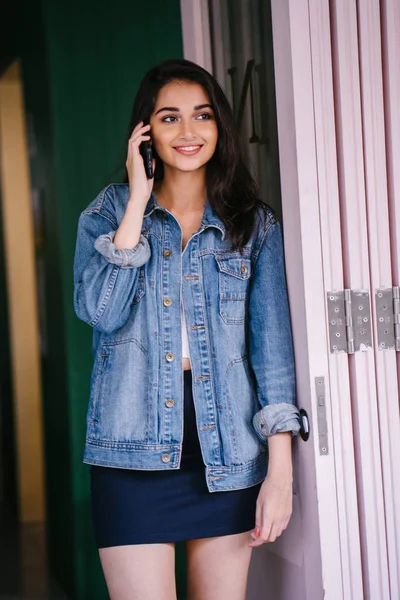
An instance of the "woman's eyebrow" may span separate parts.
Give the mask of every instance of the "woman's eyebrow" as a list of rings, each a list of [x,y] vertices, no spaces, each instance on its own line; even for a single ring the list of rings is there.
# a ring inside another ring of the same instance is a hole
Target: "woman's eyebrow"
[[[162,108],[161,108],[155,113],[156,115],[163,111],[172,112],[179,112],[179,108],[173,107],[164,107]],[[204,104],[198,105],[194,107],[194,110],[200,110],[204,108],[211,108],[212,110],[212,106],[209,104],[208,103]]]

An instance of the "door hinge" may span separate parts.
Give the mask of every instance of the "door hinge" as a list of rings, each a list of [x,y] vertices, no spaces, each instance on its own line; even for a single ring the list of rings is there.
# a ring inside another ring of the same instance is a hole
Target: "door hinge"
[[[355,290],[345,289],[344,291],[334,292],[328,292],[327,296],[328,304],[329,331],[330,339],[330,349],[331,353],[339,353],[344,352],[352,354],[358,351],[365,351],[372,346],[372,337],[369,293],[364,290]]]
[[[375,290],[375,298],[377,326],[378,348],[380,350],[394,349],[400,352],[400,299],[399,286],[386,289],[379,289]]]

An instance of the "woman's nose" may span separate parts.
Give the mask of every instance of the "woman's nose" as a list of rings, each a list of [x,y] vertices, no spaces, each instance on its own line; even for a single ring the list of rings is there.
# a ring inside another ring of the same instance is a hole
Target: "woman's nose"
[[[182,120],[180,124],[180,135],[186,139],[191,139],[195,137],[196,137],[195,128],[195,122],[194,124],[192,120]]]

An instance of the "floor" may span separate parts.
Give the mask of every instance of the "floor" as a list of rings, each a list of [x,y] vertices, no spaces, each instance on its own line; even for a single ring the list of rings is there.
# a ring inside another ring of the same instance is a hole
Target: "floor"
[[[42,525],[33,525],[25,526],[19,530],[12,524],[3,521],[0,525],[0,600],[68,600],[67,597],[49,577],[46,566],[45,532]]]

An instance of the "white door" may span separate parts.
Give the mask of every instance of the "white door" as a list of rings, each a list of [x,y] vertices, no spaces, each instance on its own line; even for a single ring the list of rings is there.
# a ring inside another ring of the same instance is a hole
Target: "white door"
[[[396,350],[390,342],[394,329],[389,317],[393,317],[392,297],[385,299],[385,290],[392,291],[393,284],[387,172],[382,47],[385,54],[389,39],[381,26],[393,17],[395,3],[366,0],[359,4],[337,0],[331,6],[338,153],[339,161],[340,206],[344,224],[342,236],[343,240],[346,287],[366,289],[369,293],[372,307],[373,349],[366,353],[357,353],[349,359],[355,427],[355,451],[365,594],[365,598],[400,598],[400,513],[400,472],[398,458],[400,451],[399,389],[396,368]],[[400,132],[392,131],[388,120],[387,125],[388,140]],[[399,5],[397,1],[397,32],[400,36]],[[396,205],[393,197],[393,215],[399,212],[399,198]],[[392,71],[398,82],[398,66]]]
[[[311,426],[310,439],[305,443],[299,437],[293,444],[294,476],[293,514],[287,530],[274,544],[264,545],[252,553],[247,600],[271,599],[392,600],[399,598],[399,508],[400,504],[398,376],[395,349],[378,346],[376,300],[380,292],[399,284],[400,214],[400,181],[394,167],[400,148],[400,74],[398,70],[400,13],[399,0],[365,0],[270,0],[214,0],[208,2],[197,1],[204,22],[210,21],[211,58],[206,65],[217,77],[239,115],[243,142],[255,176],[261,183],[262,198],[283,214],[286,262],[296,358],[298,406],[307,410]],[[340,311],[352,308],[357,328],[354,343]],[[202,62],[201,52],[187,57]]]

